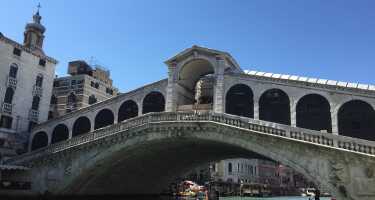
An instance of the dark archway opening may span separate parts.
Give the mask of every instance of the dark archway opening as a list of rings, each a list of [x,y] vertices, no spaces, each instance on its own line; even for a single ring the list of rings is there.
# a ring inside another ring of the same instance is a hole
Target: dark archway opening
[[[286,93],[279,89],[270,89],[263,93],[259,101],[259,118],[262,120],[269,121],[282,124],[290,125],[290,103],[288,95]]]
[[[52,144],[62,141],[67,140],[69,137],[69,130],[67,126],[63,124],[60,124],[56,126],[53,131],[51,141]]]
[[[296,119],[297,127],[300,127],[320,131],[325,131],[331,133],[332,131],[330,105],[328,101],[323,96],[316,94],[308,94],[300,99],[297,104],[296,109]]]
[[[31,149],[32,151],[35,150],[45,147],[48,145],[48,137],[47,133],[43,132],[39,132],[35,134],[32,140]]]
[[[12,88],[8,87],[5,94],[4,103],[12,104],[12,102],[14,94],[14,90]]]
[[[253,93],[251,89],[251,88],[246,85],[242,84],[239,84],[232,86],[226,95],[226,101],[225,112],[229,114],[237,115],[252,118],[254,117],[254,112]]]
[[[340,135],[341,135],[375,141],[375,112],[372,107],[372,106],[365,102],[360,100],[353,100],[346,103],[341,106],[338,112],[338,130]]]
[[[120,122],[131,118],[139,116],[138,115],[138,106],[135,102],[131,100],[127,100],[120,106],[118,114],[118,121]]]
[[[91,124],[90,120],[86,117],[82,116],[83,117],[80,117],[75,121],[73,126],[72,135],[73,137],[79,135],[90,132],[91,128]]]
[[[108,126],[114,123],[114,116],[112,112],[108,109],[103,109],[96,115],[95,120],[95,126],[94,128],[95,130],[100,128]]]
[[[163,112],[165,109],[165,100],[163,94],[159,93],[161,92],[157,92],[153,91],[155,92],[150,92],[150,93],[146,95],[143,101],[143,105],[142,112],[144,114],[151,112]]]

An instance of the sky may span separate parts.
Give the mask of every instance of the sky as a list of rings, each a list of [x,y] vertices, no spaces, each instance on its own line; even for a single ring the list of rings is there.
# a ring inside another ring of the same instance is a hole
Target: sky
[[[371,0],[247,0],[127,0],[38,0],[0,0],[0,32],[12,39],[22,43],[25,24],[30,21],[38,3],[41,3],[40,13],[42,17],[42,23],[47,29],[44,42],[44,50],[46,54],[58,60],[56,75],[65,76],[68,62],[77,59],[84,59],[101,65],[110,70],[115,86],[124,92],[167,77],[167,68],[164,61],[192,45],[197,45],[229,52],[243,69],[354,82],[374,84],[375,64],[375,1]]]

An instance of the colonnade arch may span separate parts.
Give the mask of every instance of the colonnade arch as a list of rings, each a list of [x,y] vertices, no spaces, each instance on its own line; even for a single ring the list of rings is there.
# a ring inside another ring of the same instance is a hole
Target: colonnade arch
[[[291,121],[290,108],[290,101],[288,96],[285,92],[280,89],[269,89],[262,94],[259,100],[259,119],[272,122],[290,125]]]
[[[254,110],[253,93],[250,87],[244,84],[236,84],[230,88],[226,95],[226,99],[225,112],[229,114],[237,115],[252,118],[254,117]]]
[[[95,123],[94,128],[95,130],[101,128],[108,126],[114,123],[114,116],[113,112],[109,109],[102,109],[102,110],[98,112],[95,118]]]
[[[31,150],[35,150],[48,146],[48,136],[46,132],[42,131],[38,132],[33,136],[33,138],[31,144]]]
[[[296,108],[296,123],[297,127],[305,128],[315,130],[322,131],[320,130],[326,131],[330,133],[332,132],[332,126],[331,117],[330,104],[326,98],[318,94],[307,94],[300,99],[297,103]]]
[[[79,135],[90,132],[91,128],[91,123],[89,119],[90,118],[84,117],[86,116],[82,116],[75,120],[75,121],[73,125],[72,134],[73,137]]]
[[[361,100],[352,100],[343,104],[338,111],[338,126],[339,134],[341,135],[369,140],[375,140],[375,112],[372,106],[366,102]]]
[[[53,144],[62,141],[67,140],[69,137],[69,131],[68,127],[64,124],[58,124],[54,129],[52,133],[51,144]]]
[[[142,107],[142,114],[145,114],[151,112],[163,112],[165,109],[165,99],[162,93],[155,91],[153,91],[149,93],[144,97]]]
[[[120,122],[134,117],[138,116],[138,106],[136,102],[132,100],[128,100],[121,104],[121,105],[118,112],[118,121]]]

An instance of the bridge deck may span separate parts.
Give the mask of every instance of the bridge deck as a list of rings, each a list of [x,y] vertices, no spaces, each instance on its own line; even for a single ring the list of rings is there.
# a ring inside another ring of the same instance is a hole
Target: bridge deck
[[[223,125],[230,126],[260,134],[266,134],[272,137],[279,137],[302,142],[306,142],[331,148],[336,148],[342,150],[349,151],[375,157],[375,142],[354,138],[337,135],[301,128],[254,119],[226,114],[209,112],[162,112],[158,113],[150,113],[124,121],[123,122],[99,129],[89,133],[64,141],[18,156],[9,159],[4,162],[7,164],[24,164],[33,159],[58,152],[100,139],[106,137],[123,132],[130,129],[154,123],[169,122],[206,122],[217,123]]]

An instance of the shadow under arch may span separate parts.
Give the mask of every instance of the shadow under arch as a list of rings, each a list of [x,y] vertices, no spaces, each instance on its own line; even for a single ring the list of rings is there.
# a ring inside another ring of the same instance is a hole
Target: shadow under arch
[[[158,194],[172,181],[171,178],[176,177],[188,171],[187,170],[205,163],[224,159],[241,157],[244,158],[268,158],[289,166],[306,177],[317,185],[322,185],[330,190],[329,177],[322,177],[317,170],[314,170],[316,166],[311,166],[311,160],[316,158],[313,156],[325,152],[309,144],[298,143],[291,149],[290,141],[267,137],[260,135],[252,138],[252,134],[245,136],[229,129],[225,131],[196,132],[190,131],[183,133],[179,132],[171,133],[167,131],[154,132],[141,135],[135,137],[122,144],[112,145],[106,150],[97,150],[98,152],[94,158],[84,162],[85,166],[82,167],[81,174],[77,174],[76,178],[68,186],[67,184],[62,193],[71,194]],[[301,152],[304,152],[303,157],[308,158],[299,160],[297,155],[301,155]],[[309,149],[309,151],[300,151],[301,149]],[[147,137],[150,133],[153,137]],[[268,141],[268,143],[263,143],[263,141]],[[299,144],[305,145],[303,148]]]

